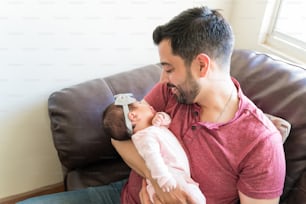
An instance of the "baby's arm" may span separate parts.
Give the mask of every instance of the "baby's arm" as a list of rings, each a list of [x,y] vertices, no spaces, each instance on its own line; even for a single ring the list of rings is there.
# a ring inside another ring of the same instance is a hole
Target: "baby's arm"
[[[169,126],[171,122],[171,118],[170,117],[167,113],[163,112],[157,112],[154,117],[152,121],[152,124],[155,126],[162,126],[169,127]]]
[[[158,142],[153,133],[146,132],[146,133],[139,131],[134,135],[132,136],[132,140],[136,148],[141,156],[144,160],[146,165],[150,171],[151,173],[152,178],[156,180],[161,189],[165,192],[168,192],[176,188],[177,183],[173,176],[170,172],[164,160],[162,157],[160,150],[160,145],[163,145]]]

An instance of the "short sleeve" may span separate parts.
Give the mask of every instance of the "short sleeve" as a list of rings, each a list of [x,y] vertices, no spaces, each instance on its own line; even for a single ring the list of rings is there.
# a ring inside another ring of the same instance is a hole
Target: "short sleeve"
[[[241,173],[238,182],[238,190],[248,196],[252,198],[263,199],[269,199],[279,197],[282,193],[284,184],[285,174],[285,160],[283,147],[282,142],[278,134],[274,134],[267,137],[255,145],[246,157],[242,163],[240,169]]]

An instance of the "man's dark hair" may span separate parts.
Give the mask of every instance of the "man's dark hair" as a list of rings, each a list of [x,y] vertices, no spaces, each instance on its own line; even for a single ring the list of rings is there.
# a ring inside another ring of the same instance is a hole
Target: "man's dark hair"
[[[186,66],[190,66],[192,61],[198,54],[203,53],[207,54],[211,58],[221,64],[229,63],[231,55],[233,49],[234,39],[233,33],[230,25],[217,10],[211,10],[206,7],[196,7],[184,11],[164,25],[161,25],[156,28],[153,33],[153,41],[157,46],[162,40],[167,39],[170,41],[173,54],[182,57]]]
[[[109,135],[112,138],[118,140],[126,140],[130,139],[130,134],[128,133],[128,129],[125,122],[123,110],[122,106],[114,105],[116,104],[112,103],[106,109],[103,114],[102,118],[102,122],[105,133]]]

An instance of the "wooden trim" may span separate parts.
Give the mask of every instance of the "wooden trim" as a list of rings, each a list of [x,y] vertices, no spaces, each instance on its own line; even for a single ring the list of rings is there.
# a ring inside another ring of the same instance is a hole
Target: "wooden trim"
[[[59,183],[43,187],[37,189],[24,193],[15,195],[0,199],[0,204],[14,204],[19,201],[29,198],[37,196],[49,194],[61,192],[65,191],[64,184],[62,181],[61,183]]]

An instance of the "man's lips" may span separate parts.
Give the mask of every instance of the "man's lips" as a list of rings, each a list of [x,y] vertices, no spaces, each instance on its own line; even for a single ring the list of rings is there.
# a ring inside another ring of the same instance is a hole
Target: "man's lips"
[[[176,86],[170,83],[167,83],[167,87],[170,88],[172,93],[174,94],[178,91],[177,90]]]
[[[171,83],[167,83],[167,87],[170,88],[175,88],[176,86],[175,85]]]

